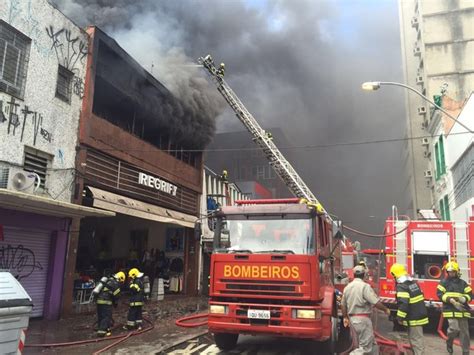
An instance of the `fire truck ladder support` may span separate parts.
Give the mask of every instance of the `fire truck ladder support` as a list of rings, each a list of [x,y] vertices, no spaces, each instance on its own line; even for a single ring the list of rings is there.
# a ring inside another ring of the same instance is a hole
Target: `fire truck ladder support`
[[[320,203],[292,166],[286,159],[273,142],[272,136],[261,127],[223,78],[223,72],[215,67],[212,57],[208,56],[199,58],[199,62],[207,70],[218,90],[253,137],[254,142],[261,148],[275,171],[294,195],[300,198],[304,198],[310,202],[319,205],[326,212]]]

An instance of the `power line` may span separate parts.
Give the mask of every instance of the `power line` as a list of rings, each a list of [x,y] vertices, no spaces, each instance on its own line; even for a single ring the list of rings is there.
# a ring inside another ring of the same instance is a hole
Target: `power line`
[[[375,140],[369,141],[347,142],[328,144],[316,145],[294,146],[278,148],[281,150],[298,150],[319,149],[346,146],[353,146],[384,143],[399,142],[428,138],[432,138],[431,134],[423,136],[410,137],[402,138],[398,138]],[[258,147],[240,147],[238,148],[230,148],[208,149],[192,149],[162,150],[165,152],[220,152],[245,151],[251,151],[262,150]],[[139,152],[156,152],[156,150],[144,149],[131,149],[107,148],[101,148],[100,151],[116,151]],[[450,134],[452,136],[466,134],[473,134],[470,132],[459,132]],[[81,146],[82,149],[86,149],[86,147]]]

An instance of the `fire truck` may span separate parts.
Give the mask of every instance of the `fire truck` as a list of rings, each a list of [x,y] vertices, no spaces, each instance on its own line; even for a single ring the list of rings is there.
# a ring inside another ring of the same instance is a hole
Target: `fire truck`
[[[382,257],[381,261],[381,275],[379,283],[379,294],[382,301],[387,307],[394,309],[396,305],[396,287],[394,279],[389,273],[391,266],[395,263],[406,265],[408,273],[416,279],[424,293],[425,301],[429,311],[430,318],[434,321],[438,319],[442,305],[436,294],[436,288],[439,282],[444,276],[443,266],[450,260],[454,260],[459,264],[462,278],[469,284],[473,284],[474,252],[474,244],[469,240],[474,239],[474,216],[467,222],[441,221],[433,213],[429,219],[409,220],[398,219],[395,213],[386,221],[385,228],[386,240],[385,249],[379,251]]]
[[[224,206],[212,215],[215,227],[213,249],[211,260],[208,326],[217,346],[226,351],[236,346],[239,334],[268,335],[308,339],[328,343],[328,353],[334,353],[340,323],[337,306],[335,280],[341,272],[341,242],[343,238],[340,221],[333,220],[276,146],[270,133],[263,130],[255,119],[245,107],[223,78],[224,66],[217,68],[209,55],[198,60],[207,71],[218,90],[253,137],[254,142],[260,147],[275,171],[297,198],[294,199],[258,200],[238,201],[236,206]]]

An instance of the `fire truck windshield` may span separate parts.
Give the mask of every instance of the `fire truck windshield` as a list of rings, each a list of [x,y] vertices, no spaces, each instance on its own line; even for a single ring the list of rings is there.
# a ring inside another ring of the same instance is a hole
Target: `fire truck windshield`
[[[302,219],[297,218],[293,219],[284,218],[272,219],[266,216],[261,219],[249,218],[241,219],[237,219],[233,218],[219,221],[221,226],[215,236],[219,246],[215,251],[223,253],[265,253],[304,254],[315,254],[314,239],[312,224],[312,220],[308,218]]]

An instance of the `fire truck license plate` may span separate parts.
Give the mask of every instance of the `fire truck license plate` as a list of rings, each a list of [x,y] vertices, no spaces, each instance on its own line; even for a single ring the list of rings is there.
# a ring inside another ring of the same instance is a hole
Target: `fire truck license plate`
[[[270,319],[270,311],[268,310],[255,310],[249,309],[247,313],[248,317],[248,318],[257,319]]]

